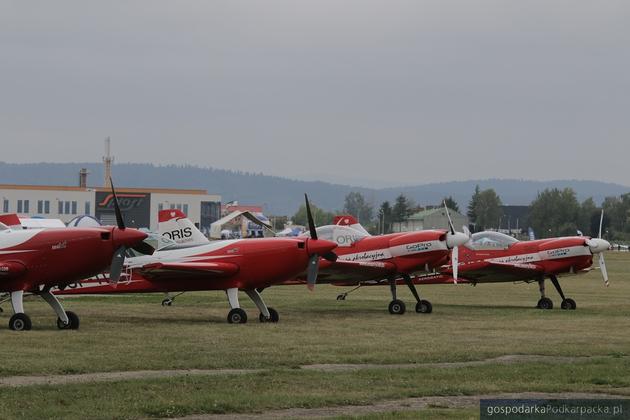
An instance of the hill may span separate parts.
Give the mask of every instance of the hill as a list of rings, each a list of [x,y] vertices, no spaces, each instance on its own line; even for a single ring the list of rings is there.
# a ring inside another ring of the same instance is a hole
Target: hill
[[[506,205],[528,205],[536,196],[537,192],[554,187],[561,188],[570,187],[575,190],[580,201],[592,196],[598,204],[606,197],[619,195],[630,191],[630,187],[605,182],[572,180],[542,181],[497,179],[445,182],[395,188],[374,189],[316,181],[304,181],[253,173],[201,167],[172,165],[158,166],[150,164],[123,163],[114,165],[115,183],[121,186],[134,187],[199,188],[221,195],[224,202],[236,200],[244,204],[262,204],[268,214],[293,214],[303,201],[303,195],[306,191],[315,204],[328,210],[337,210],[343,207],[345,195],[352,191],[362,192],[368,200],[377,206],[384,200],[393,201],[398,194],[403,193],[420,204],[437,204],[445,196],[452,196],[465,209],[476,184],[483,188],[494,188]],[[0,183],[46,185],[78,185],[78,170],[84,167],[90,169],[89,185],[101,185],[103,176],[102,163],[39,163],[17,164],[0,162]]]

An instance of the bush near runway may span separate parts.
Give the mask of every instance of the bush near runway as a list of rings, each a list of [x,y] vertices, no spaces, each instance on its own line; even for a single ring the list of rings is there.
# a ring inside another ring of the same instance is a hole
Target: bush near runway
[[[630,395],[630,253],[607,253],[611,287],[605,289],[598,272],[560,279],[566,294],[577,301],[577,311],[533,309],[538,299],[537,285],[505,284],[470,286],[422,286],[421,293],[435,305],[431,315],[409,312],[401,317],[387,314],[388,287],[366,287],[340,302],[335,299],[341,288],[319,285],[314,294],[299,286],[270,288],[264,292],[265,300],[280,312],[280,324],[226,324],[227,305],[223,293],[192,293],[179,297],[172,307],[160,307],[161,295],[66,298],[66,307],[82,316],[80,331],[57,331],[50,308],[38,300],[27,301],[25,305],[33,320],[34,331],[18,333],[0,329],[3,357],[0,376],[144,370],[236,368],[270,369],[249,375],[208,377],[183,377],[74,385],[34,386],[23,388],[1,388],[0,418],[91,417],[113,418],[166,417],[198,413],[248,412],[287,407],[317,407],[352,404],[366,404],[373,401],[425,395],[475,395],[488,392],[519,391],[571,392],[582,391]],[[471,361],[512,354],[562,356],[599,356],[584,361],[528,362],[506,365],[499,363],[454,369],[423,367],[400,369],[373,369],[356,372],[316,372],[295,369],[303,365],[327,363],[365,363],[378,364]],[[253,305],[243,299],[251,321],[258,315]],[[547,293],[559,307],[559,298],[550,286]],[[412,296],[401,288],[402,298],[412,304]],[[9,322],[6,311],[0,319]],[[477,410],[463,411],[473,416]]]

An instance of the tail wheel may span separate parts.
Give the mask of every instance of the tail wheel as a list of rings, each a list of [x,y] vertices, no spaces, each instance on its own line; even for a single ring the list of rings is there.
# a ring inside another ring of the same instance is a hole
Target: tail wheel
[[[416,312],[419,313],[427,313],[427,314],[432,312],[432,305],[429,301],[425,300],[420,300],[416,305]]]
[[[232,309],[228,314],[228,318],[227,316],[228,323],[233,324],[243,324],[247,322],[247,316],[246,312],[242,309],[238,308],[234,308],[236,309]]]
[[[390,302],[389,306],[389,310],[390,314],[400,315],[404,314],[406,310],[406,306],[404,302],[400,300],[396,299]]]
[[[16,331],[22,331],[31,330],[32,326],[32,321],[31,323],[30,317],[23,313],[19,313],[12,316],[9,321],[9,329]]]
[[[268,309],[270,316],[271,317],[267,318],[261,313],[259,316],[259,321],[262,322],[266,322],[277,323],[279,320],[279,316],[278,312],[274,309],[270,307]]]

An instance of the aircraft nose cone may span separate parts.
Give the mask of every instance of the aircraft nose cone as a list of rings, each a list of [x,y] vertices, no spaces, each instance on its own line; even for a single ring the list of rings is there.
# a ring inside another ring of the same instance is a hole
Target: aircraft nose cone
[[[456,232],[453,234],[449,232],[447,235],[446,241],[448,248],[452,249],[452,248],[463,245],[469,241],[469,237],[465,234],[460,232]]]
[[[136,229],[127,228],[125,229],[114,228],[113,233],[113,240],[115,247],[126,246],[132,246],[137,244],[141,242],[149,236],[147,234]]]
[[[323,255],[331,251],[337,247],[336,243],[331,241],[319,239],[317,240],[311,239],[307,239],[307,251],[309,256],[314,254]]]
[[[611,244],[607,241],[603,239],[597,238],[593,238],[588,240],[587,239],[586,243],[589,247],[591,252],[594,254],[603,252],[609,249]]]

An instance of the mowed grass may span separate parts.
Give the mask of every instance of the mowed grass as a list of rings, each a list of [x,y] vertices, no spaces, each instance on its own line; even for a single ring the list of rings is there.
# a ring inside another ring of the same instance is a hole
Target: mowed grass
[[[530,391],[549,392],[610,392],[630,396],[630,360],[626,358],[606,358],[602,360],[576,363],[527,363],[520,365],[479,366],[454,369],[415,368],[411,369],[378,369],[353,372],[331,373],[279,370],[241,376],[199,377],[184,377],[155,380],[138,380],[107,383],[3,389],[0,395],[0,414],[4,418],[116,418],[175,417],[204,413],[210,414],[256,412],[273,409],[312,408],[345,405],[366,405],[382,399],[395,400],[411,397],[475,395],[493,393]],[[454,413],[443,411],[446,418]]]
[[[74,373],[139,369],[292,367],[314,363],[412,363],[475,360],[508,354],[533,354],[575,356],[630,354],[630,253],[607,253],[611,283],[609,288],[604,287],[598,269],[581,276],[567,277],[561,280],[565,293],[576,300],[578,309],[574,311],[560,310],[556,291],[548,284],[548,292],[558,308],[546,311],[534,309],[539,296],[536,284],[437,285],[420,287],[421,294],[434,304],[433,314],[415,314],[412,295],[402,286],[399,294],[408,304],[407,314],[393,317],[386,311],[390,298],[387,286],[366,287],[350,295],[346,301],[337,301],[336,297],[344,288],[320,284],[312,294],[304,286],[285,286],[266,289],[262,296],[280,312],[280,323],[260,325],[255,307],[243,293],[240,300],[251,318],[246,325],[231,325],[226,322],[228,306],[223,292],[197,292],[179,296],[172,307],[161,307],[162,295],[102,297],[77,297],[65,299],[65,307],[82,317],[79,331],[61,331],[56,328],[54,312],[39,298],[35,297],[24,304],[34,323],[31,332],[11,332],[6,325],[10,316],[10,305],[5,304],[0,335],[4,357],[0,367],[0,375]]]
[[[191,377],[89,384],[0,389],[0,418],[120,418],[169,417],[199,413],[256,412],[269,409],[370,403],[376,400],[435,395],[477,395],[482,393],[535,391],[552,392],[577,391],[629,394],[630,386],[630,253],[607,253],[606,258],[612,286],[604,288],[599,271],[560,279],[566,295],[577,301],[577,311],[559,310],[560,300],[549,281],[546,290],[558,309],[543,311],[534,308],[539,297],[537,284],[440,285],[420,287],[420,293],[434,304],[433,314],[415,314],[414,301],[407,289],[400,287],[398,296],[407,302],[408,313],[395,317],[386,312],[390,299],[388,287],[365,287],[339,302],[334,298],[346,288],[320,285],[313,294],[302,286],[273,287],[262,293],[266,301],[280,312],[279,324],[259,324],[256,308],[243,293],[240,301],[251,319],[246,325],[231,325],[226,322],[228,306],[223,292],[195,292],[178,297],[173,307],[161,307],[162,295],[68,298],[63,304],[82,318],[79,331],[58,331],[52,310],[37,297],[24,303],[35,328],[29,332],[13,332],[6,329],[11,307],[4,303],[0,321],[5,323],[0,330],[1,355],[0,376],[56,374],[137,370],[236,368],[265,368],[271,371],[243,376]],[[301,365],[325,363],[372,363],[377,364],[443,362],[478,360],[509,354],[564,356],[602,356],[579,362],[500,364],[451,369],[425,367],[329,373],[296,370]],[[475,411],[436,409],[426,410],[441,418],[455,418]]]

